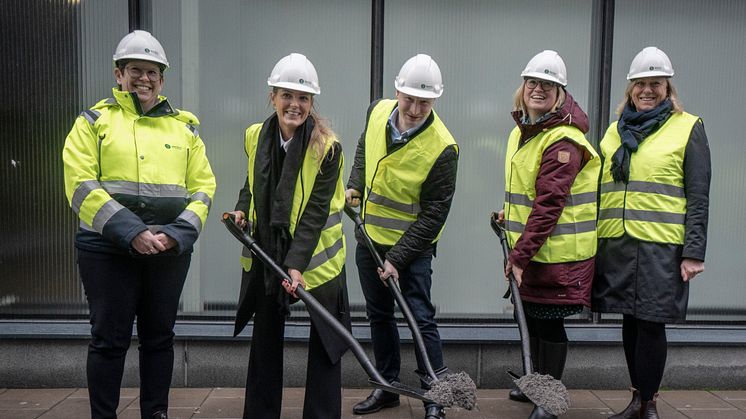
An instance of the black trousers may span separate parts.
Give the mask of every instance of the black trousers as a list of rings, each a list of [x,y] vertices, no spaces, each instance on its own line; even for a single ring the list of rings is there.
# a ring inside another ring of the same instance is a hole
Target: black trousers
[[[136,317],[139,346],[140,394],[141,418],[150,418],[155,412],[168,410],[168,396],[173,368],[173,330],[180,297],[192,255],[135,258],[125,255],[118,255],[78,250],[78,266],[90,309],[91,337],[87,360],[87,376],[92,418],[116,418],[126,354],[131,342],[133,323]]]
[[[282,415],[283,367],[283,353],[285,318],[280,312],[280,308],[275,295],[265,296],[263,279],[251,281],[249,293],[256,301],[251,349],[249,361],[243,417],[247,419],[279,419]],[[341,419],[341,362],[332,363],[328,356],[315,326],[312,321],[311,325],[308,355],[306,385],[303,414],[303,419]]]

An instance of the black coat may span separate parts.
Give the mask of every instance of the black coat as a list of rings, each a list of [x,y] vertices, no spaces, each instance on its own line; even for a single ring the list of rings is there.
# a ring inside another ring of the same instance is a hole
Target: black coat
[[[684,163],[684,179],[687,204],[684,245],[643,242],[627,235],[617,238],[600,240],[596,261],[596,274],[593,286],[592,301],[592,311],[628,314],[642,320],[664,323],[685,321],[690,285],[681,278],[680,267],[682,257],[705,261],[711,170],[709,146],[701,119],[693,128],[686,147]]]

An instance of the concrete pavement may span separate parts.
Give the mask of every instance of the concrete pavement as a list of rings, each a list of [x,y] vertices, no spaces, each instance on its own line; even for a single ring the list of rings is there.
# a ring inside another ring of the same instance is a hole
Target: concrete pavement
[[[90,417],[87,388],[38,389],[0,389],[0,419],[84,419]],[[658,404],[661,417],[667,419],[746,419],[746,391],[686,390],[662,391]],[[176,388],[171,390],[169,417],[173,419],[183,418],[216,419],[241,418],[243,406],[243,388]],[[531,409],[530,405],[507,400],[507,389],[485,389],[479,390],[476,410],[448,409],[446,417],[464,419],[527,419]],[[561,418],[570,419],[602,419],[625,407],[630,397],[630,392],[615,390],[570,390],[572,404],[570,410]],[[369,389],[343,389],[343,418],[388,419],[422,419],[423,413],[420,401],[403,398],[400,406],[365,416],[352,415],[352,405],[367,396]],[[298,419],[302,418],[303,388],[285,388],[282,419]],[[138,405],[138,389],[127,388],[122,390],[119,419],[135,419],[140,417]]]

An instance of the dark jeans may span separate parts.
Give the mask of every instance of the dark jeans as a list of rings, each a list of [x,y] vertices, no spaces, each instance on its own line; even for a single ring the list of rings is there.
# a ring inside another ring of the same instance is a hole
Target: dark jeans
[[[168,395],[173,368],[173,331],[179,300],[191,260],[191,254],[172,257],[133,258],[129,256],[100,253],[78,250],[78,260],[79,270],[89,304],[92,339],[89,345],[87,364],[87,376],[92,418],[116,418],[126,354],[131,342],[133,322],[136,316],[139,343],[140,405],[142,418],[150,418],[156,411],[166,411],[168,407]]]
[[[361,285],[366,301],[366,308],[371,327],[371,334],[376,367],[385,379],[398,381],[401,362],[398,330],[394,315],[395,301],[391,292],[379,278],[376,264],[367,247],[358,244],[356,251],[356,259]],[[443,367],[442,346],[435,319],[435,309],[430,300],[432,255],[417,257],[407,268],[399,272],[399,282],[402,293],[414,316],[424,341],[427,353],[434,371]],[[417,364],[420,371],[427,371],[418,353]]]

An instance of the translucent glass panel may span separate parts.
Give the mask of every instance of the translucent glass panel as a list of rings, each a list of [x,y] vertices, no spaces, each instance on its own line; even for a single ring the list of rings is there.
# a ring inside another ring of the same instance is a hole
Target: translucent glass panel
[[[320,114],[330,119],[343,145],[348,174],[358,136],[363,127],[370,86],[370,3],[328,0],[311,2],[301,1],[168,1],[152,2],[152,31],[162,42],[172,64],[166,79],[165,94],[174,99],[174,104],[196,113],[202,122],[200,130],[218,181],[218,187],[209,219],[202,234],[184,294],[182,314],[221,313],[233,316],[240,284],[239,245],[219,222],[220,213],[234,208],[238,192],[246,177],[246,158],[243,148],[243,133],[248,125],[265,120],[271,113],[267,98],[269,90],[266,80],[275,63],[290,52],[299,52],[308,56],[318,71],[322,91],[315,104]],[[362,301],[354,269],[348,269],[353,303]],[[352,228],[347,224],[348,246],[353,249]],[[354,261],[350,258],[349,268],[354,268]]]
[[[743,139],[743,92],[732,82],[741,78],[741,70],[746,67],[746,50],[743,45],[746,38],[746,3],[737,0],[727,1],[710,1],[676,0],[651,2],[642,0],[616,1],[612,82],[612,109],[622,100],[630,62],[637,52],[646,46],[656,45],[669,55],[675,70],[674,81],[686,110],[703,118],[711,149],[713,170],[710,200],[710,209],[706,271],[691,284],[689,319],[708,318],[714,315],[740,314],[742,320],[746,308],[746,262],[743,242],[746,229],[746,218],[742,214],[746,206],[746,146]],[[618,119],[612,110],[611,120]]]
[[[394,97],[393,80],[404,61],[417,53],[428,53],[438,62],[444,77],[444,94],[435,104],[436,111],[459,143],[460,153],[457,191],[445,231],[438,246],[438,256],[434,261],[433,296],[441,317],[455,316],[482,317],[507,317],[511,307],[501,297],[507,286],[503,278],[499,242],[487,223],[490,212],[498,210],[503,203],[504,187],[504,155],[508,134],[515,125],[510,115],[513,94],[521,82],[520,73],[533,55],[545,49],[557,49],[567,64],[569,91],[584,108],[588,97],[588,80],[591,1],[443,1],[386,2],[385,12],[384,59],[384,96]]]

